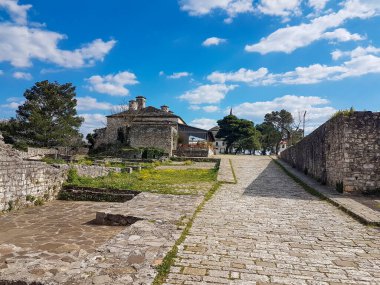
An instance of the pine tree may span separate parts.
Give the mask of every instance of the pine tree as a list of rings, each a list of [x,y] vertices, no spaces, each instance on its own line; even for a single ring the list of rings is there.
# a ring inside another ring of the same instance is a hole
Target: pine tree
[[[82,136],[79,132],[79,128],[83,122],[83,118],[77,116],[76,106],[77,104],[75,88],[71,83],[61,84],[56,82],[42,81],[37,83],[31,88],[26,90],[24,94],[25,102],[19,106],[16,112],[16,120],[18,124],[16,135],[17,139],[26,141],[28,145],[43,147],[68,146],[74,146],[81,143]]]

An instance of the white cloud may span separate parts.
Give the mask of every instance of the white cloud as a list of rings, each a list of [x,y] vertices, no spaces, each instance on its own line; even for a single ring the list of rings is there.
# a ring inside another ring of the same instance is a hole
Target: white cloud
[[[189,108],[191,110],[200,111],[198,110],[203,110],[204,112],[211,113],[220,111],[220,108],[218,106],[212,105],[203,106],[195,105],[190,105]]]
[[[356,33],[355,34],[351,34],[350,32],[343,28],[339,28],[331,32],[327,32],[322,35],[322,38],[331,40],[335,40],[340,42],[353,41],[357,41],[365,39],[366,38]]]
[[[207,47],[210,46],[215,45],[219,45],[226,42],[227,40],[222,38],[214,37],[209,37],[211,38],[207,38],[202,44],[202,45]]]
[[[241,82],[254,86],[284,84],[288,85],[311,84],[318,83],[322,81],[333,80],[339,80],[350,77],[360,76],[372,73],[380,73],[380,57],[376,55],[380,54],[380,49],[370,46],[366,48],[359,47],[351,51],[345,52],[337,50],[332,53],[332,57],[336,60],[346,56],[350,57],[339,65],[328,66],[328,65],[315,64],[305,67],[298,67],[291,71],[276,74],[272,73],[268,73],[267,69],[261,68],[257,71],[246,69],[239,69],[238,71],[225,73],[218,72],[214,72],[207,77],[211,82],[216,83]]]
[[[230,23],[234,17],[241,13],[253,12],[254,11],[252,3],[252,0],[179,0],[179,4],[182,10],[188,12],[192,16],[203,16],[211,13],[217,10],[221,10],[225,12],[229,17],[225,20],[226,23]]]
[[[251,70],[243,68],[242,68],[237,71],[232,73],[227,73],[217,72],[219,71],[214,72],[207,77],[207,79],[214,83],[224,83],[228,81],[233,82],[240,82],[251,83],[259,79],[265,78],[269,71],[265,68],[261,68],[256,71]]]
[[[269,15],[280,16],[286,17],[291,15],[292,14],[297,14],[300,12],[299,7],[302,1],[298,0],[261,0],[260,3],[257,8],[261,13]]]
[[[97,39],[90,43],[86,44],[82,47],[72,51],[68,50],[63,50],[58,48],[58,42],[67,37],[59,33],[23,26],[19,26],[3,22],[0,26],[0,37],[2,40],[2,45],[0,45],[0,62],[8,61],[15,67],[28,67],[32,66],[32,60],[35,59],[46,62],[53,63],[59,66],[67,68],[76,68],[93,65],[97,61],[102,61],[116,43],[115,39],[106,42],[100,39]]]
[[[6,104],[1,104],[0,107],[1,108],[9,109],[6,111],[15,111],[18,107],[19,105],[23,104],[24,100],[24,98],[20,97],[10,97],[6,99]]]
[[[330,106],[325,106],[330,103],[329,101],[320,97],[312,96],[307,96],[285,95],[286,96],[274,98],[272,101],[246,102],[233,107],[233,113],[239,117],[250,119],[252,119],[257,122],[262,121],[265,114],[283,109],[290,111],[297,122],[300,112],[302,115],[304,111],[307,111],[306,120],[306,130],[310,131],[326,121],[338,110]]]
[[[217,124],[216,120],[212,119],[204,118],[198,118],[200,119],[195,119],[189,123],[191,124],[189,125],[203,129],[208,130],[217,125]]]
[[[202,85],[190,91],[185,92],[184,94],[179,97],[182,100],[188,101],[191,104],[209,104],[218,103],[225,98],[226,94],[237,87],[235,85],[215,84],[207,85]]]
[[[32,61],[37,60],[55,64],[62,67],[69,68],[76,68],[93,65],[97,61],[102,61],[117,42],[114,40],[104,41],[99,38],[89,43],[82,45],[82,47],[72,50],[66,50],[58,48],[58,43],[62,40],[67,38],[66,35],[44,29],[42,25],[32,24],[27,23],[27,11],[33,6],[29,5],[19,5],[17,0],[0,0],[0,8],[4,8],[10,15],[11,21],[4,21],[0,23],[0,37],[1,41],[0,50],[0,62],[8,62],[15,67],[28,67],[32,66]]]
[[[85,96],[87,97],[77,97],[77,110],[81,111],[96,110],[111,110],[116,107],[115,106],[108,102],[98,102],[97,99],[89,96]]]
[[[129,94],[129,90],[125,87],[128,85],[134,85],[139,83],[136,78],[135,74],[125,71],[124,72],[120,72],[116,74],[111,74],[104,76],[96,75],[89,77],[91,78],[86,79],[89,84],[88,88],[93,91],[100,93],[107,94],[114,96],[124,96]]]
[[[17,79],[31,80],[33,78],[31,74],[30,73],[22,72],[14,72],[12,76]]]
[[[205,106],[201,108],[206,112],[211,113],[219,111],[219,107],[214,105],[207,105],[209,106]]]
[[[309,0],[308,3],[308,5],[318,11],[324,9],[326,5],[329,0]]]
[[[91,133],[94,129],[103,128],[106,126],[106,119],[105,115],[101,114],[79,114],[79,116],[84,118],[84,121],[80,129],[81,133],[85,136],[84,137],[89,133]]]
[[[380,1],[370,0],[347,0],[342,9],[337,12],[333,12],[329,14],[315,18],[310,23],[306,24],[304,23],[297,26],[292,26],[278,29],[267,37],[260,40],[260,42],[255,44],[245,46],[245,50],[249,52],[258,52],[262,54],[266,54],[272,52],[281,52],[290,53],[299,48],[307,46],[312,43],[323,38],[325,33],[330,29],[338,27],[343,24],[347,20],[357,18],[370,18],[380,13]]]
[[[18,24],[25,25],[27,22],[27,11],[33,6],[31,5],[22,5],[18,4],[18,0],[0,0],[0,10],[5,9],[10,16],[13,21]]]
[[[187,77],[192,75],[191,73],[187,72],[178,72],[174,73],[172,75],[168,75],[167,78],[172,79],[179,79],[183,77]]]

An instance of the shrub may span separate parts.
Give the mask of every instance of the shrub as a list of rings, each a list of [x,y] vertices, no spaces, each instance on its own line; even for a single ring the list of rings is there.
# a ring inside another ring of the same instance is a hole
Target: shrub
[[[68,176],[67,181],[69,183],[73,183],[77,182],[79,178],[78,174],[77,169],[73,168],[70,168],[68,172]]]
[[[57,159],[50,157],[45,157],[40,161],[42,161],[48,164],[66,164],[66,161],[62,159],[58,159],[57,157]]]
[[[28,201],[33,202],[36,198],[32,195],[28,194],[27,196],[26,194],[26,201]]]
[[[37,206],[42,206],[45,202],[42,197],[38,197],[34,202],[34,205]]]
[[[333,118],[340,116],[349,117],[355,112],[355,110],[352,106],[350,109],[342,110],[337,111],[334,115],[333,113],[332,119]]]

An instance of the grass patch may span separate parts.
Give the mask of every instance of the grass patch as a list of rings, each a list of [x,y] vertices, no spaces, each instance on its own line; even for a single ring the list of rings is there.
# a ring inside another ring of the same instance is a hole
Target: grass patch
[[[220,186],[221,184],[220,182],[216,182],[212,187],[206,194],[203,200],[199,205],[188,222],[172,249],[168,252],[164,258],[162,264],[156,267],[157,273],[156,277],[153,281],[152,285],[160,285],[164,283],[170,271],[171,266],[173,265],[178,252],[178,248],[184,241],[189,233],[190,230],[197,215],[200,213],[207,201],[209,201]]]
[[[212,183],[216,181],[217,173],[217,169],[189,169],[185,170],[167,169],[162,169],[146,168],[139,172],[133,172],[132,174],[124,173],[111,173],[107,176],[94,178],[78,176],[75,170],[70,170],[69,174],[68,181],[65,185],[70,186],[97,188],[116,189],[127,190],[146,191],[164,194],[194,194],[198,192],[198,188],[197,184],[202,183]]]
[[[229,162],[231,169],[234,179],[235,182],[233,183],[237,184],[237,179],[236,174],[233,167],[232,161],[233,160],[229,159]]]

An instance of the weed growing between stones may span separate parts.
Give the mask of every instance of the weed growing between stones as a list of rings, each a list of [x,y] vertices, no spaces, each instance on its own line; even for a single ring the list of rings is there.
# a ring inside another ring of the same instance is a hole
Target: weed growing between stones
[[[233,167],[232,161],[233,160],[229,159],[229,162],[234,179],[236,185],[237,182],[237,179],[236,174]]]
[[[202,210],[207,201],[211,199],[215,193],[219,188],[221,184],[220,182],[216,182],[212,187],[206,194],[203,200],[199,205],[186,225],[186,226],[181,235],[173,247],[166,255],[163,260],[163,261],[160,265],[156,267],[157,273],[152,285],[159,285],[163,284],[169,275],[170,269],[173,264],[178,252],[178,248],[185,240],[191,228],[194,221],[197,216]]]

